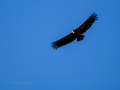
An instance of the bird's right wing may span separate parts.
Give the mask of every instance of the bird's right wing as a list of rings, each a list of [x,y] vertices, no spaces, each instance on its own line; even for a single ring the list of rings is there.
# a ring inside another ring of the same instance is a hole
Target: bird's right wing
[[[76,39],[76,35],[72,33],[71,33],[66,36],[57,41],[56,41],[51,44],[54,49],[58,49],[57,48],[67,44],[71,42]]]

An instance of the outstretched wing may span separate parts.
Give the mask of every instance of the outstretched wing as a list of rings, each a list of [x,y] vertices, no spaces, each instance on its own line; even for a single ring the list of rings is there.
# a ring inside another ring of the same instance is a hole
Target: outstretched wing
[[[71,42],[76,39],[76,35],[72,33],[69,34],[61,39],[57,41],[56,41],[51,44],[54,49],[58,49],[57,48],[67,44]]]
[[[95,21],[96,19],[97,21],[98,16],[97,18],[97,14],[93,13],[82,25],[77,28],[77,32],[81,34],[82,34],[88,30],[92,25]]]

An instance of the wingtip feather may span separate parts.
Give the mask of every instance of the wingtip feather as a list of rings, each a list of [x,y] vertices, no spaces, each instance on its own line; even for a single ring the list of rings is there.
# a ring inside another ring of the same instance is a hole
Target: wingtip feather
[[[96,16],[99,16],[95,13],[94,13],[89,17],[92,18],[94,20],[98,20],[98,17]]]
[[[57,50],[58,46],[56,42],[51,43],[52,46],[50,46]]]

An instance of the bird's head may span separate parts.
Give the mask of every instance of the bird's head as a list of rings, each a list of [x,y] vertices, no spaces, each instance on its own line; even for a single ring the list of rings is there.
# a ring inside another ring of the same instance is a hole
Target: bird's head
[[[75,30],[74,29],[71,33],[75,34]]]

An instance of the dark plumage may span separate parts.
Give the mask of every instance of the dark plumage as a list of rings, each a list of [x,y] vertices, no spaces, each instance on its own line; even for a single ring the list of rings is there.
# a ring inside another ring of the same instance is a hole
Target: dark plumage
[[[83,24],[76,29],[71,32],[71,33],[64,37],[59,40],[52,43],[52,47],[55,49],[57,49],[57,48],[67,44],[73,41],[77,38],[77,41],[83,40],[84,36],[85,35],[81,35],[84,33],[90,28],[95,21],[96,19],[97,21],[98,16],[97,18],[97,14],[93,13]]]

